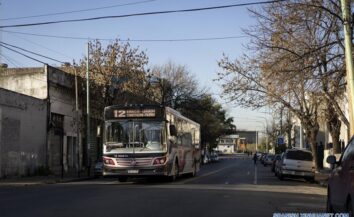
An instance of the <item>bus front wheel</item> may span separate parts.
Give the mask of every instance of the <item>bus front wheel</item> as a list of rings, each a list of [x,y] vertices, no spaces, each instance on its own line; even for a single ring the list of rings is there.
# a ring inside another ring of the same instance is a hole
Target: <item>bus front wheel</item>
[[[172,171],[171,172],[170,181],[172,181],[172,182],[176,180],[179,175],[179,171],[178,162],[177,159],[173,165]]]
[[[119,178],[118,176],[118,181],[121,182],[127,182],[128,177],[126,176],[120,176]]]

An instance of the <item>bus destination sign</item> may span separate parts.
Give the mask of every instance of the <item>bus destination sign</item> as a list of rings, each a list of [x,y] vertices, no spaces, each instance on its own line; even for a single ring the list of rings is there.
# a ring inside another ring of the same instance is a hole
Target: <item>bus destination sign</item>
[[[156,117],[156,110],[154,109],[117,109],[113,111],[113,114],[114,118],[137,118],[152,117]]]

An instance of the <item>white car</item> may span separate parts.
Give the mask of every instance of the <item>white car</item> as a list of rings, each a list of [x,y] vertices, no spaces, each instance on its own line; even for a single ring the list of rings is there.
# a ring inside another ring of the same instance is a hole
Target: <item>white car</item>
[[[315,169],[312,154],[310,151],[295,149],[287,149],[283,155],[281,161],[279,162],[279,166],[277,171],[277,175],[280,180],[283,180],[284,177],[299,178],[304,178],[305,180],[313,182],[315,177]]]

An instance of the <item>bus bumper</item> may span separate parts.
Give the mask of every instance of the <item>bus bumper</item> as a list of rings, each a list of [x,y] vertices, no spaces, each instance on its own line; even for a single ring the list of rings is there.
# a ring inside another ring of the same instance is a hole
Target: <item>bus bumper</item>
[[[159,176],[164,176],[168,175],[168,173],[167,166],[165,165],[163,166],[148,167],[136,168],[138,167],[121,168],[105,167],[103,171],[103,176],[107,177],[112,176]]]

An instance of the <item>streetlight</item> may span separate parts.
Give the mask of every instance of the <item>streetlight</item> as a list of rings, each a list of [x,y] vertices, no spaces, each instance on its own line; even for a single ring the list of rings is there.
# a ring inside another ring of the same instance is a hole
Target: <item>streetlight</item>
[[[268,142],[268,121],[265,117],[257,116],[255,117],[257,118],[261,118],[265,120],[265,126],[266,140],[266,151],[268,152],[269,151]],[[263,125],[263,122],[262,123]]]

